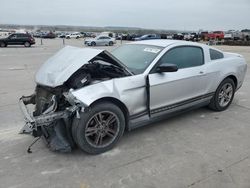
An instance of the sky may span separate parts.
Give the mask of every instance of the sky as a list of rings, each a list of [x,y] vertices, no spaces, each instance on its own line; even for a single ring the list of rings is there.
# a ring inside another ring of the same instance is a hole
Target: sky
[[[0,24],[20,24],[43,25],[65,25],[88,26],[113,26],[138,27],[152,29],[164,29],[168,30],[172,29],[183,30],[223,30],[234,29],[238,30],[250,28],[250,0],[0,0],[1,13],[0,18]]]

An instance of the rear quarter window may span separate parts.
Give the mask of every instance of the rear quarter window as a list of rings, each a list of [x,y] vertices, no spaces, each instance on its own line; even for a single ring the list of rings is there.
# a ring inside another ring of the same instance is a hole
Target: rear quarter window
[[[218,51],[213,49],[209,49],[210,55],[211,60],[215,60],[224,58],[224,57],[223,53],[222,53]]]

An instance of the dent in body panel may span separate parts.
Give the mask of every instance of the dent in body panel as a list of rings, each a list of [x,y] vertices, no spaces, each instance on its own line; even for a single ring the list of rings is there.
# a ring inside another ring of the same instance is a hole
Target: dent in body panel
[[[72,92],[73,95],[84,104],[89,107],[95,101],[103,98],[108,97],[114,98],[120,100],[127,108],[129,112],[129,115],[133,115],[139,113],[140,113],[146,110],[146,102],[147,98],[146,94],[145,79],[144,75],[133,75],[135,76],[131,76],[120,78],[118,78],[110,80],[87,86],[83,88],[73,91]]]

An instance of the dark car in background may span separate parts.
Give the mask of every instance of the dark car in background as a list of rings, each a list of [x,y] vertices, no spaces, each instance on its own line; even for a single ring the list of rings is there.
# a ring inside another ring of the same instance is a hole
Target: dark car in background
[[[56,36],[59,38],[66,38],[66,35],[68,35],[68,33],[60,33]]]
[[[56,34],[52,32],[46,32],[48,33],[43,33],[41,36],[41,38],[45,38],[52,39],[56,38]]]
[[[0,47],[7,47],[9,45],[24,45],[25,47],[29,47],[34,44],[35,44],[35,40],[30,34],[26,33],[15,33],[13,34],[12,34],[6,38],[0,39]]]
[[[184,39],[184,35],[181,33],[176,33],[173,35],[173,39],[178,40],[183,40]]]
[[[132,33],[134,34],[127,34],[126,39],[127,40],[131,41],[135,41],[136,38],[139,38],[143,35]]]
[[[204,31],[200,32],[199,36],[200,34],[200,39],[204,41],[205,40],[207,40],[208,31]]]
[[[140,37],[134,39],[135,41],[146,40],[159,39],[160,39],[160,36],[159,36],[155,34],[147,34],[145,35],[144,35]]]

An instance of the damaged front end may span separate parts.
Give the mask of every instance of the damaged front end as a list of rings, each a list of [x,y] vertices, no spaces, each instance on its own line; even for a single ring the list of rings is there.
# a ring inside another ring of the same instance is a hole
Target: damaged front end
[[[37,86],[35,94],[28,96],[24,96],[20,98],[19,103],[20,108],[24,115],[25,122],[25,126],[21,129],[20,133],[33,135],[35,137],[43,137],[47,144],[50,149],[54,151],[70,152],[74,146],[73,139],[71,133],[71,124],[73,115],[81,108],[79,103],[76,103],[72,106],[60,92],[64,91],[51,90],[45,87]],[[29,108],[32,104],[35,109],[34,109],[33,113],[30,113]],[[74,99],[70,99],[71,101]]]
[[[36,80],[37,86],[34,94],[30,96],[24,96],[20,98],[19,103],[21,109],[24,115],[25,120],[25,124],[20,133],[26,133],[31,134],[35,137],[40,137],[45,138],[48,146],[54,151],[70,152],[75,145],[71,129],[73,118],[79,118],[79,110],[83,111],[87,106],[73,96],[72,92],[76,90],[80,90],[89,85],[97,84],[101,82],[116,78],[128,76],[132,74],[114,57],[106,51],[102,50],[83,48],[67,47],[61,50],[44,63],[37,73],[36,76]],[[87,98],[92,96],[83,96]],[[33,105],[33,109],[29,108]]]

